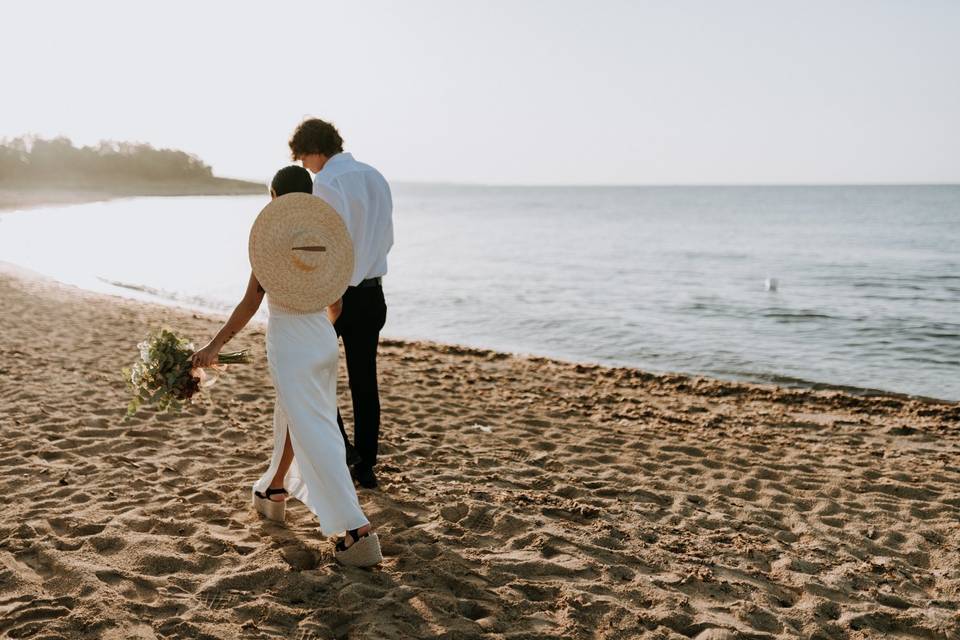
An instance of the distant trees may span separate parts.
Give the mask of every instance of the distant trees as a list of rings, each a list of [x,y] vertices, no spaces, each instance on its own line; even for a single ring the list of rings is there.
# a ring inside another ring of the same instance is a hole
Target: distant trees
[[[213,177],[212,169],[195,156],[178,150],[155,148],[148,144],[104,141],[95,146],[75,147],[69,139],[64,137],[49,139],[27,136],[0,141],[0,185],[27,186],[56,186],[121,185],[125,183],[188,183],[210,181]]]

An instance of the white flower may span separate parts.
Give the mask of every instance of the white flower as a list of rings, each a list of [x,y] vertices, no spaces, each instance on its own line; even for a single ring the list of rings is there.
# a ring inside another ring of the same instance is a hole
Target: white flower
[[[135,363],[131,369],[131,382],[134,386],[138,386],[142,379],[143,372],[142,367],[140,363]]]

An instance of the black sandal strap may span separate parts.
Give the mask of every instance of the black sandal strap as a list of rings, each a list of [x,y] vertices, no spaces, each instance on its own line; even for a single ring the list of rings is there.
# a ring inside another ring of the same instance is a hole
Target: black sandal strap
[[[369,536],[369,531],[362,535],[358,535],[359,529],[354,529],[352,530],[347,530],[346,533],[350,535],[353,540],[352,544],[356,544],[360,539]],[[345,542],[345,537],[338,540],[335,547],[337,551],[346,551],[348,547],[346,547]]]
[[[259,491],[255,491],[255,495],[259,498],[264,499],[270,499],[271,496],[281,494],[286,494],[287,490],[284,488],[275,489],[277,488],[268,488],[266,492],[262,493]]]

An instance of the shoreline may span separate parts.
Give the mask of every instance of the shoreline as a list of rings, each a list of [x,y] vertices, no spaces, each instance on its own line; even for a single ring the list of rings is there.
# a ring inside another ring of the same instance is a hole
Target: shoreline
[[[871,312],[858,317],[856,308],[835,307],[836,315],[792,315],[797,304],[821,311],[830,294],[826,289],[805,288],[781,296],[758,293],[759,278],[741,303],[721,297],[710,303],[712,311],[701,311],[696,304],[641,305],[641,316],[624,315],[625,328],[618,332],[615,319],[596,311],[588,322],[566,319],[557,307],[555,315],[528,326],[544,326],[543,335],[524,326],[501,331],[469,302],[471,327],[460,322],[457,296],[446,295],[437,300],[437,314],[420,317],[415,313],[415,283],[399,270],[387,290],[404,288],[407,295],[396,298],[386,335],[443,339],[455,343],[518,353],[528,352],[569,361],[641,368],[645,370],[783,386],[789,388],[837,389],[865,395],[883,394],[960,402],[960,391],[948,366],[956,354],[949,333],[940,340],[923,332],[937,332],[938,322],[948,317],[947,290],[938,295],[936,287],[948,286],[950,281],[930,280],[931,305],[920,325],[905,302],[891,303],[891,320]],[[127,228],[126,214],[138,210],[166,210],[168,202],[186,229],[192,224],[184,214],[193,208],[219,213],[196,218],[197,225],[209,226],[220,220],[230,226],[230,197],[177,201],[146,198],[86,207],[94,224],[103,221],[93,242],[109,242],[98,268],[65,269],[57,252],[41,249],[28,255],[21,242],[7,247],[7,259],[34,267],[91,290],[153,300],[168,298],[193,310],[228,312],[234,303],[227,288],[210,282],[194,284],[189,276],[175,280],[135,275],[123,266],[138,238],[116,242],[115,229]],[[41,239],[47,213],[73,228],[84,225],[85,215],[78,218],[62,207],[35,212],[42,217],[11,218],[7,241],[22,236],[27,243]],[[683,327],[645,338],[641,325],[647,321],[666,322],[670,314],[684,319]],[[862,304],[873,305],[874,295],[855,280],[836,280],[838,290],[853,287],[854,293],[844,296],[842,305],[850,305],[864,292]],[[691,328],[715,326],[729,333],[721,341]],[[770,336],[755,346],[749,341],[754,321]],[[159,230],[170,244],[179,242],[172,225]],[[803,333],[813,327],[824,330],[822,337],[802,339]],[[253,211],[255,198],[237,198],[241,208]],[[595,297],[614,299],[616,291],[599,288]],[[423,261],[398,266],[408,273]],[[849,337],[866,330],[864,341]],[[926,287],[921,272],[915,287]],[[235,259],[240,253],[232,251],[222,259]],[[113,253],[126,256],[119,260],[106,258]],[[510,315],[531,313],[518,307]],[[884,324],[889,324],[891,335],[883,336]],[[486,284],[480,279],[475,286],[481,291]],[[151,224],[137,217],[139,225]],[[137,283],[152,283],[157,289]]]
[[[135,184],[119,189],[88,187],[37,188],[0,186],[0,213],[6,213],[50,206],[83,204],[124,198],[141,197],[216,196],[247,195],[267,194],[267,186],[256,183],[222,178],[223,182],[170,184],[162,183],[153,183]]]
[[[837,391],[867,398],[884,397],[933,403],[960,404],[959,400],[874,388],[809,380],[776,374],[756,374],[752,377],[744,376],[737,378],[721,378],[693,372],[648,370],[628,364],[566,358],[556,354],[503,350],[488,346],[465,343],[444,343],[421,339],[381,335],[381,342],[388,341],[399,343],[422,343],[461,349],[500,353],[520,357],[541,358],[566,364],[638,371],[645,374],[712,380],[737,384],[768,386],[775,389],[791,389],[821,391]],[[224,319],[228,317],[231,311],[214,309],[199,302],[193,304],[188,300],[171,297],[151,288],[100,278],[101,282],[114,288],[134,292],[141,295],[127,295],[84,289],[91,293],[136,301],[146,304],[153,304]],[[60,282],[43,274],[28,272],[30,277],[45,278],[64,286],[75,286]],[[0,260],[0,275],[5,265],[16,270],[22,267]],[[264,319],[254,317],[250,322],[265,326]]]
[[[284,527],[259,520],[249,507],[250,485],[269,463],[274,395],[263,352],[264,327],[246,328],[230,345],[254,348],[254,363],[233,368],[198,402],[177,415],[144,410],[124,421],[127,393],[118,371],[136,357],[136,341],[162,324],[198,340],[213,334],[220,318],[83,290],[0,264],[0,437],[5,441],[0,482],[12,516],[0,523],[0,635],[121,638],[416,637],[575,639],[793,637],[880,638],[888,635],[948,638],[960,633],[957,599],[960,589],[960,407],[953,404],[773,387],[574,363],[447,345],[385,339],[379,352],[382,417],[378,491],[358,490],[361,506],[380,532],[386,561],[372,572],[340,567],[306,507],[292,501]],[[349,433],[352,421],[342,355],[339,394]]]

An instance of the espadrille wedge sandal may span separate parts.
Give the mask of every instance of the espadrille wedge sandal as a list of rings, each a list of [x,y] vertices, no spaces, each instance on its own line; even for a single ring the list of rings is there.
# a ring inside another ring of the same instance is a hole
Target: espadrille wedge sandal
[[[354,541],[349,547],[345,545],[345,537],[338,540],[335,547],[335,559],[346,566],[363,567],[373,566],[380,563],[383,559],[378,536],[376,532],[369,532],[358,536],[358,529],[346,531]]]
[[[280,500],[274,500],[270,497],[274,495],[286,494],[287,492],[285,488],[274,489],[268,488],[264,494],[255,490],[253,498],[253,505],[256,510],[265,517],[270,520],[278,522],[283,522],[285,518],[285,509],[286,499]]]

